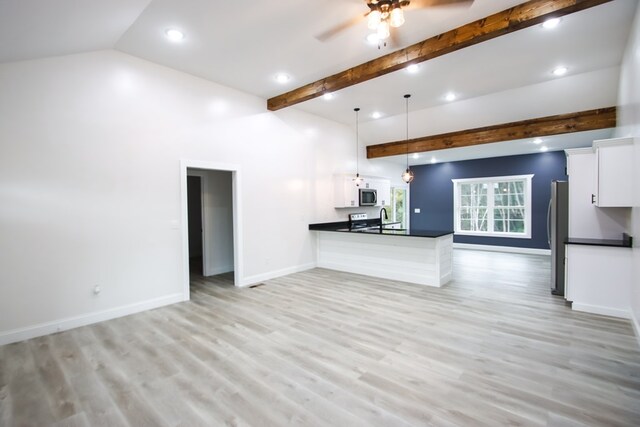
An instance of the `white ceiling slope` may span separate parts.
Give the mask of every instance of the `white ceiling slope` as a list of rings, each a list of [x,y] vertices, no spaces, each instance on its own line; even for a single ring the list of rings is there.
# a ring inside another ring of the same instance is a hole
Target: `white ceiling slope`
[[[144,0],[0,0],[0,63],[77,53],[82,52],[113,48],[122,35],[138,18],[152,0]]]
[[[271,97],[518,4],[525,0],[476,0],[471,7],[450,7],[407,11],[405,25],[396,29],[400,44],[379,50],[364,41],[368,31],[365,20],[325,42],[319,41],[316,36],[346,19],[368,11],[364,0],[245,0],[223,1],[201,0],[0,0],[0,63],[112,48],[264,98]],[[414,136],[439,133],[439,124],[450,130],[465,129],[476,121],[486,125],[511,121],[513,115],[538,113],[536,117],[572,111],[559,111],[558,105],[570,106],[593,105],[602,100],[605,91],[612,100],[616,97],[618,76],[612,77],[620,63],[638,0],[616,0],[564,17],[559,27],[552,30],[532,27],[422,63],[418,73],[410,75],[404,70],[337,92],[331,102],[318,97],[294,107],[353,127],[353,107],[360,106],[364,130],[363,141],[373,143],[399,139],[403,133],[398,131],[404,112],[403,93],[412,93],[411,113],[422,118],[412,130]],[[575,97],[580,100],[574,105],[549,92],[546,100],[540,94],[506,102],[501,94],[546,83],[557,86],[563,97]],[[163,34],[170,27],[185,32],[185,39],[178,43],[169,42]],[[568,76],[560,79],[551,74],[551,68],[564,64],[569,70]],[[274,74],[284,71],[293,77],[285,86],[275,82]],[[443,98],[448,91],[456,93],[458,100],[449,104]],[[383,114],[383,120],[371,120],[370,115],[375,109]]]

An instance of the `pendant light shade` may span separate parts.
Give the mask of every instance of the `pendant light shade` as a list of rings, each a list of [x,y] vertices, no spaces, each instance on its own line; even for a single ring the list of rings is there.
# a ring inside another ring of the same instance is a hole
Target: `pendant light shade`
[[[358,113],[360,110],[360,108],[354,108],[354,110],[356,114],[356,174],[354,179],[352,180],[355,182],[356,188],[360,186],[363,180],[364,179],[359,176],[359,143],[358,120]]]
[[[408,102],[411,95],[407,93],[404,97],[406,101],[406,169],[401,176],[403,181],[408,184],[412,182],[414,178],[414,173],[410,170],[409,163],[409,133],[408,116],[409,118]]]

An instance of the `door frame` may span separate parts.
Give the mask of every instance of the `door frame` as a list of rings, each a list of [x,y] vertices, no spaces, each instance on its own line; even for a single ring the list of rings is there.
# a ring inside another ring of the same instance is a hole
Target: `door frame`
[[[182,252],[183,266],[183,295],[185,301],[190,299],[189,247],[188,228],[187,170],[189,169],[196,169],[231,172],[232,174],[232,205],[234,256],[234,286],[239,287],[242,282],[243,275],[241,253],[242,255],[242,230],[240,226],[241,210],[241,174],[239,165],[183,159],[180,159],[181,215]],[[203,236],[203,246],[205,239]]]

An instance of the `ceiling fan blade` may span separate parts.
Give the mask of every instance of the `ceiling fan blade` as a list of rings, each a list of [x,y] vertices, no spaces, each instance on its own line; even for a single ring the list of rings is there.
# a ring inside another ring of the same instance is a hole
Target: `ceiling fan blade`
[[[324,42],[334,37],[343,31],[362,22],[364,18],[368,15],[368,13],[364,15],[358,15],[331,28],[315,36],[316,39],[322,42]]]
[[[408,10],[415,9],[419,9],[433,7],[461,6],[469,7],[475,0],[410,0],[410,4],[407,8]]]

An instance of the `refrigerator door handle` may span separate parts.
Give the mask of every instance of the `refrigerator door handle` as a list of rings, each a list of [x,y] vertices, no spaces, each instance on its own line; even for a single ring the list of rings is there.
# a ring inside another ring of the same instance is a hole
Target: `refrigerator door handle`
[[[551,247],[551,212],[552,204],[552,200],[551,198],[548,205],[547,218],[547,235],[549,247]]]

